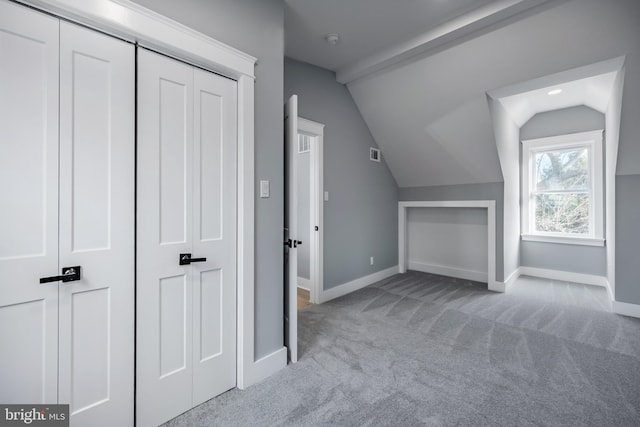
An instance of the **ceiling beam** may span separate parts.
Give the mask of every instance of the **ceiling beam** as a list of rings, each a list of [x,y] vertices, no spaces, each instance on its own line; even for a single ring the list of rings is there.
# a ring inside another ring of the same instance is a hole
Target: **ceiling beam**
[[[346,66],[336,71],[336,81],[345,84],[370,74],[420,55],[426,55],[435,50],[471,34],[543,4],[559,0],[500,0],[489,4],[445,23],[425,33]]]

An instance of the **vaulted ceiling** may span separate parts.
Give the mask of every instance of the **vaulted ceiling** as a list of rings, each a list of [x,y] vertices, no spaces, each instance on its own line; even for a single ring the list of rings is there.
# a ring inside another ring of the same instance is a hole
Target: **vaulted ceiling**
[[[636,74],[640,68],[640,3],[636,0],[616,0],[604,2],[600,0],[503,1],[435,0],[286,0],[287,8],[285,20],[286,52],[288,56],[336,71],[337,80],[346,84],[400,187],[496,182],[502,179],[487,100],[487,92],[627,54],[627,68]],[[511,105],[522,109],[521,119],[523,123],[536,113],[585,103],[597,109],[606,108],[606,97],[597,97],[597,91],[611,84],[611,77],[602,76],[599,81],[577,82],[564,88],[563,95],[552,99],[541,88],[524,101],[522,95],[513,101],[528,105]],[[625,93],[625,109],[640,112],[640,85],[632,85]],[[343,37],[336,47],[326,44],[321,36],[330,32],[342,33]],[[620,142],[635,154],[631,158],[640,159],[640,150],[629,141]],[[637,171],[637,166],[621,158],[617,168]],[[637,120],[628,120],[627,128],[639,131]],[[594,96],[584,96],[590,90]]]

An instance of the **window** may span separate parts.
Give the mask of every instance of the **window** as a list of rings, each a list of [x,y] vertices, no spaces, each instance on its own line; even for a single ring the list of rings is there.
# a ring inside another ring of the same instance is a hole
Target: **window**
[[[298,153],[305,153],[310,151],[310,141],[312,137],[308,135],[300,133],[298,135]]]
[[[523,141],[522,182],[522,239],[526,240],[604,246],[603,165],[602,130]]]

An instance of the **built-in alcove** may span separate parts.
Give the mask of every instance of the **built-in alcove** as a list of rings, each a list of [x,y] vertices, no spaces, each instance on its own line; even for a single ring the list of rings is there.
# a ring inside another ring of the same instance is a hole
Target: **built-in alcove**
[[[421,201],[399,202],[399,271],[402,273],[409,269],[439,274],[487,283],[490,290],[503,291],[502,287],[497,284],[495,278],[495,200],[481,200],[479,201]]]
[[[521,275],[530,275],[558,280],[565,280],[605,286],[616,312],[627,313],[630,309],[616,301],[615,290],[616,262],[616,171],[625,69],[624,56],[540,77],[487,92],[487,98],[494,128],[494,133],[504,181],[504,265],[505,287],[509,286]],[[521,241],[521,161],[520,140],[530,132],[544,132],[547,137],[586,128],[591,130],[596,123],[599,129],[604,128],[604,230],[605,246],[601,249],[591,249],[563,247],[546,242],[542,245]]]
[[[556,270],[597,276],[602,277],[606,276],[606,247],[531,241],[523,239],[520,244],[520,266],[551,270]],[[580,105],[536,114],[520,127],[520,140],[527,140],[600,130],[606,127],[605,115],[598,111],[584,105]],[[522,145],[520,145],[520,166],[522,171]],[[523,196],[521,193],[520,198],[522,203]]]
[[[486,209],[478,208],[452,208],[407,208],[407,264],[409,269],[444,275],[487,283],[487,214]]]

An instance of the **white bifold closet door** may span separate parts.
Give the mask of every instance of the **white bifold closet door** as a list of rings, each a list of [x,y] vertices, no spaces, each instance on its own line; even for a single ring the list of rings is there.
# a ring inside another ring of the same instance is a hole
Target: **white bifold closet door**
[[[138,63],[137,274],[137,422],[143,426],[160,424],[236,385],[236,148],[237,82],[139,48]],[[194,262],[181,265],[179,260],[189,253]]]
[[[70,403],[71,426],[133,425],[134,332],[134,50],[132,45],[11,3],[0,2],[0,227],[0,401],[4,403]],[[60,275],[62,267],[81,266],[81,277],[79,281],[40,283],[40,278]]]
[[[58,383],[58,282],[45,285],[39,283],[39,278],[58,274],[58,194],[59,20],[10,3],[0,2],[0,344],[0,403],[57,403]]]

